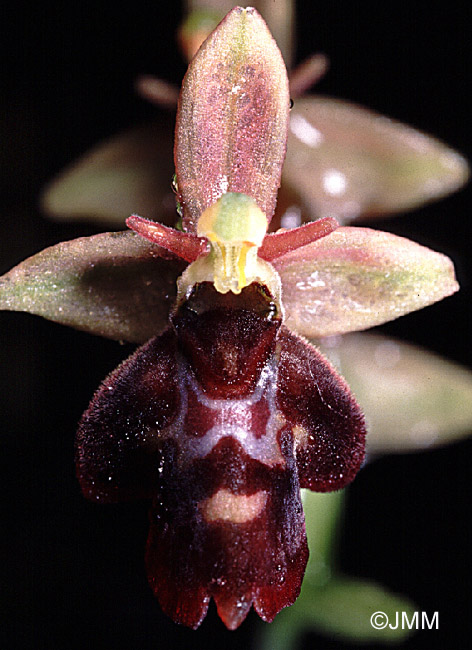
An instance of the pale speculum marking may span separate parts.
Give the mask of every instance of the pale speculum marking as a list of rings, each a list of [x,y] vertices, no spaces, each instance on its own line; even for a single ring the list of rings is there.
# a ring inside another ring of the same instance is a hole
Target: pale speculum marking
[[[219,490],[211,497],[199,504],[199,507],[206,521],[209,523],[220,521],[229,523],[242,524],[253,520],[262,512],[266,504],[267,498],[267,492],[264,490],[260,490],[250,495],[238,495],[234,494],[227,489],[224,488]]]
[[[205,394],[189,368],[186,361],[181,358],[178,368],[179,390],[181,401],[178,415],[171,425],[160,432],[159,438],[172,439],[178,443],[178,462],[185,464],[194,460],[204,458],[211,452],[221,439],[232,438],[238,441],[246,454],[251,458],[269,466],[286,465],[277,438],[278,433],[284,424],[284,419],[277,410],[275,400],[277,381],[277,370],[276,361],[273,357],[263,369],[254,391],[243,398],[235,399],[212,399]],[[206,431],[193,427],[192,422],[207,426]],[[197,418],[194,410],[198,411]]]

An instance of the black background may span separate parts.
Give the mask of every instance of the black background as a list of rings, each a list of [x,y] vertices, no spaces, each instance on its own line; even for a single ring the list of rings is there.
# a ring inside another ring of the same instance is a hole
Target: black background
[[[212,611],[197,633],[179,628],[162,615],[146,584],[143,557],[147,528],[147,504],[97,506],[82,499],[74,474],[73,441],[77,421],[99,382],[133,349],[26,315],[1,313],[2,474],[6,549],[2,563],[5,573],[6,648],[74,648],[126,649],[252,647],[256,618],[253,613],[237,633],[228,633]],[[104,137],[153,116],[154,109],[132,94],[135,75],[145,71],[178,82],[186,69],[172,41],[181,16],[179,4],[135,1],[118,3],[18,3],[2,8],[2,42],[3,84],[1,119],[2,154],[0,239],[2,272],[28,255],[56,242],[95,232],[93,225],[56,225],[44,219],[36,205],[41,186],[63,167]],[[466,441],[451,447],[408,456],[386,457],[363,469],[349,493],[340,552],[342,568],[350,574],[375,579],[396,592],[410,596],[428,614],[439,610],[440,630],[420,632],[405,644],[405,649],[460,647],[470,638],[471,585],[469,470],[472,442]],[[318,87],[321,93],[353,100],[432,133],[472,159],[470,132],[470,15],[464,4],[378,3],[374,4],[327,2],[298,2],[298,60],[316,50],[329,54],[332,69]],[[378,221],[376,227],[405,235],[452,256],[463,291],[437,305],[382,327],[383,331],[420,344],[467,365],[472,365],[469,341],[472,268],[470,262],[470,189],[400,218]],[[347,644],[309,634],[303,640],[307,648],[352,648]]]

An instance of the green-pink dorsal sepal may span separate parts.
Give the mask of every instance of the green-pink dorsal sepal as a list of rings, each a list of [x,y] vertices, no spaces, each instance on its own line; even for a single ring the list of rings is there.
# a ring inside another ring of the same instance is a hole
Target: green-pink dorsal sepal
[[[201,214],[224,193],[235,192],[247,194],[254,199],[269,221],[274,212],[286,147],[290,102],[286,69],[280,52],[264,21],[254,9],[235,7],[204,43],[190,65],[184,80],[179,101],[175,143],[175,160],[179,197],[183,210],[183,228],[189,232],[196,232],[196,223]]]

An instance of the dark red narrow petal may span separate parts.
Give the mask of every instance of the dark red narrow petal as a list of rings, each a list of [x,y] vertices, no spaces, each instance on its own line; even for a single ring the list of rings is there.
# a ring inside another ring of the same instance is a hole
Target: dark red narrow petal
[[[206,252],[208,247],[208,243],[206,239],[190,233],[186,233],[150,220],[148,220],[136,215],[133,215],[126,220],[126,225],[137,233],[163,248],[173,253],[188,262],[193,262],[202,254]]]
[[[174,418],[178,410],[180,399],[176,375],[175,346],[175,334],[169,330],[161,336],[153,339],[138,350],[105,379],[82,418],[78,429],[76,445],[77,455],[77,472],[83,493],[88,498],[102,502],[109,502],[141,498],[152,498],[155,494],[161,458],[159,434]]]
[[[269,261],[286,254],[296,249],[307,245],[329,234],[339,227],[338,222],[333,218],[327,217],[316,221],[308,223],[296,228],[270,233],[265,236],[263,243],[258,252],[259,257]]]
[[[295,439],[297,464],[301,486],[315,491],[324,492],[340,489],[353,480],[364,459],[365,439],[365,425],[361,411],[346,383],[323,356],[309,343],[282,327],[279,333],[278,340],[280,358],[278,380],[277,404],[293,431]]]

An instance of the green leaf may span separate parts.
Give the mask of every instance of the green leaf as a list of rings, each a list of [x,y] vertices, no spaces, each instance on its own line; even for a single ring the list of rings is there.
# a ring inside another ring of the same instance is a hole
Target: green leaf
[[[431,304],[455,292],[458,288],[452,263],[447,257],[401,237],[365,228],[343,227],[337,229],[325,237],[273,260],[273,265],[280,275],[282,283],[282,298],[286,313],[286,326],[307,337],[321,337],[369,328]]]
[[[378,335],[368,334],[353,334],[322,341],[320,347],[343,375],[352,389],[365,415],[368,429],[367,446],[369,454],[416,451],[433,446],[449,444],[472,433],[472,372],[454,363],[412,345]]]
[[[403,597],[389,592],[376,583],[337,575],[321,587],[311,585],[305,578],[301,593],[295,604],[279,613],[275,621],[264,629],[258,647],[262,650],[296,650],[301,635],[311,630],[331,636],[353,642],[374,642],[387,644],[402,641],[415,631],[402,624],[402,612],[411,622],[416,608],[410,601]],[[371,616],[377,612],[381,612],[387,615],[389,623],[382,629],[376,629],[371,623]],[[397,611],[400,624],[396,625]]]
[[[204,43],[191,63],[183,82],[178,109],[175,146],[175,159],[178,186],[183,208],[183,225],[185,230],[195,232],[196,221],[204,211],[226,192],[244,193],[252,197],[269,220],[274,211],[286,146],[289,108],[288,80],[282,56],[264,21],[254,9],[236,7],[226,17]]]
[[[303,503],[310,554],[300,596],[292,606],[279,613],[271,626],[260,627],[258,649],[263,650],[297,650],[300,637],[311,629],[329,636],[359,642],[375,641],[385,643],[402,640],[410,633],[410,629],[393,629],[387,626],[383,629],[376,629],[371,624],[371,616],[378,611],[386,613],[392,625],[396,627],[396,612],[405,613],[410,621],[416,608],[402,596],[391,594],[378,584],[337,574],[333,563],[345,492],[322,494],[302,490]]]
[[[282,181],[298,193],[303,206],[313,219],[329,215],[345,222],[362,215],[367,216],[407,210],[455,191],[465,183],[469,173],[467,161],[437,140],[405,125],[348,102],[323,97],[296,99],[291,112],[287,154]]]
[[[187,265],[184,261],[175,258],[158,246],[131,232],[106,233],[62,243],[46,249],[23,262],[0,278],[0,309],[29,312],[63,324],[113,339],[142,342],[161,332],[167,325],[169,311],[175,300],[177,279]]]
[[[385,643],[404,639],[413,632],[407,628],[403,630],[401,624],[395,629],[397,611],[401,617],[404,611],[410,621],[416,609],[411,602],[400,596],[392,594],[376,583],[337,576],[322,587],[312,587],[308,581],[302,589],[302,593],[292,609],[298,608],[298,614],[303,616],[305,625],[312,626],[325,633],[354,641],[374,641]],[[371,616],[378,611],[387,615],[392,627],[388,625],[382,629],[377,629],[371,625]]]

